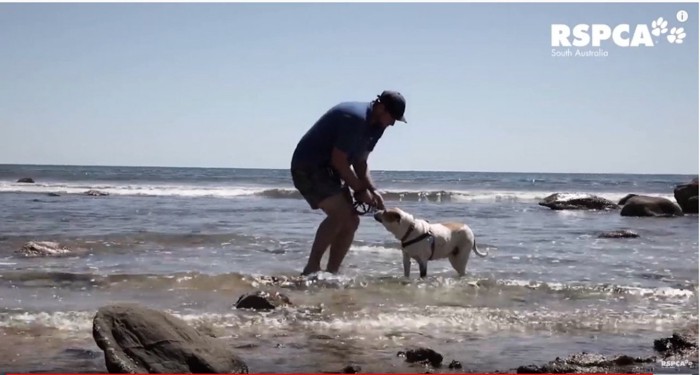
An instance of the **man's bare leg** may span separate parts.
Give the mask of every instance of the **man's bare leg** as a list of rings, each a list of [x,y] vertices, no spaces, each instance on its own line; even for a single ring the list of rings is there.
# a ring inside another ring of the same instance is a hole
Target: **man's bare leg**
[[[323,256],[326,250],[340,230],[340,225],[330,217],[326,217],[318,226],[307,264],[302,273],[302,275],[307,275],[321,270],[320,264]]]
[[[344,195],[340,193],[326,199],[319,203],[319,207],[325,212],[327,216],[321,223],[317,229],[316,233],[307,264],[301,275],[307,275],[321,270],[320,263],[324,253],[335,240],[347,222],[347,213],[346,209],[348,204]]]
[[[344,223],[335,239],[331,244],[327,267],[327,272],[336,274],[339,270],[343,260],[350,248],[354,238],[355,233],[359,225],[359,218],[357,215],[351,214]]]

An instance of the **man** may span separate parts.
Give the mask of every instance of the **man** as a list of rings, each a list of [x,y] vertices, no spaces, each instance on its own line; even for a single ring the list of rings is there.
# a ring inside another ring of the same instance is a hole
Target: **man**
[[[393,126],[396,121],[406,122],[404,115],[406,104],[404,97],[396,91],[383,91],[375,100],[368,102],[344,102],[333,107],[322,116],[306,133],[299,142],[293,154],[291,165],[291,173],[294,184],[313,210],[320,209],[327,215],[317,229],[307,264],[301,275],[307,275],[321,270],[321,258],[330,245],[330,252],[326,272],[337,273],[346,254],[350,247],[359,224],[359,217],[354,209],[350,188],[354,192],[355,200],[384,209],[383,200],[370,178],[367,161],[369,155],[388,126]]]

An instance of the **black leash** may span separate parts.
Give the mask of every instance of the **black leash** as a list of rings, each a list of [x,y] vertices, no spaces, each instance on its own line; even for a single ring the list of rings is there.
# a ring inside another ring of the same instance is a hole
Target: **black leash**
[[[354,201],[353,206],[354,209],[357,214],[361,216],[365,215],[369,213],[373,213],[377,211],[377,208],[368,204],[358,201]]]
[[[353,204],[353,208],[356,213],[361,216],[368,214],[372,214],[376,212],[377,211],[377,207],[360,201],[356,199],[357,192],[356,192],[352,194]]]

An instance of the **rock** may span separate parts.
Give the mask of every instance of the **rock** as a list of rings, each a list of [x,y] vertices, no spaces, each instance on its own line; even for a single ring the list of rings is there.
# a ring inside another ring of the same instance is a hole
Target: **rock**
[[[516,372],[524,374],[555,373],[616,373],[639,372],[635,367],[639,367],[655,362],[655,358],[635,358],[624,355],[609,359],[602,355],[589,353],[583,353],[575,354],[565,359],[558,358],[542,366],[531,365],[518,367]]]
[[[698,214],[698,178],[694,178],[691,182],[684,184],[677,185],[674,189],[674,196],[677,202],[682,209],[684,213],[689,213]]]
[[[461,362],[454,360],[452,360],[449,365],[448,368],[451,369],[462,369],[462,366]]]
[[[55,242],[47,241],[30,241],[25,244],[18,250],[14,253],[24,256],[29,257],[53,256],[57,256],[69,254],[72,252],[68,249],[61,247],[59,243]]]
[[[572,355],[565,359],[558,358],[542,366],[532,365],[518,367],[516,373],[540,373],[651,373],[653,368],[658,368],[659,357],[654,356],[643,358],[622,355],[611,358],[607,358],[603,355],[584,352]],[[655,351],[661,354],[661,360],[671,363],[676,363],[678,368],[686,366],[691,369],[697,368],[698,362],[698,326],[697,321],[693,321],[689,326],[678,332],[674,332],[671,337],[654,340],[653,346]],[[677,367],[674,371],[678,371]]]
[[[52,192],[46,194],[49,196],[54,197],[59,197],[60,195],[60,194]]]
[[[103,192],[96,190],[89,190],[84,193],[84,194],[90,196],[108,196],[109,194],[110,193]]]
[[[257,292],[241,295],[235,304],[235,308],[240,309],[270,310],[286,305],[291,305],[289,298],[285,295],[277,292],[271,293],[263,291],[255,291]]]
[[[680,206],[668,199],[661,197],[644,196],[633,194],[629,194],[620,200],[619,205],[623,206],[620,213],[621,216],[634,217],[660,217],[683,216],[683,212]]]
[[[360,366],[356,365],[349,365],[344,368],[343,369],[341,373],[346,374],[354,374],[359,373],[362,371]]]
[[[639,234],[630,230],[619,230],[617,231],[605,232],[598,235],[598,238],[638,238]]]
[[[693,362],[697,365],[698,361],[698,347],[697,343],[698,337],[698,325],[693,325],[680,332],[674,332],[671,337],[654,340],[654,350],[660,354],[664,359],[681,361],[682,360],[689,360]]]
[[[396,356],[405,356],[407,362],[412,363],[429,364],[434,367],[440,367],[443,359],[442,355],[429,348],[418,348],[416,349],[412,349],[405,352],[398,352]]]
[[[99,348],[103,350],[107,369],[111,373],[248,373],[248,367],[230,348],[217,339],[202,334],[182,320],[169,314],[134,304],[115,304],[99,308],[93,320],[93,337]]]
[[[591,194],[573,194],[555,193],[548,196],[538,203],[539,205],[550,208],[554,210],[575,210],[579,209],[596,210],[610,210],[620,208],[614,202]]]
[[[318,373],[329,374],[352,374],[359,373],[362,371],[360,366],[358,365],[346,365],[342,370],[338,371],[323,371]]]
[[[21,178],[17,180],[17,183],[35,183],[35,181],[31,178]]]

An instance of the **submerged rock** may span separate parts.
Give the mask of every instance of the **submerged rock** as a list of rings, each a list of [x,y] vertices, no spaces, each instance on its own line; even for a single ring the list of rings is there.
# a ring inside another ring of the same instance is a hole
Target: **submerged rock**
[[[93,337],[99,348],[103,350],[107,369],[111,373],[248,373],[248,367],[230,348],[217,339],[202,334],[182,320],[172,315],[135,304],[115,304],[100,308],[93,319]]]
[[[72,252],[69,249],[61,247],[59,243],[50,241],[30,241],[23,245],[22,248],[18,249],[15,253],[26,257],[36,257],[57,256],[69,254]]]
[[[84,193],[84,194],[90,196],[108,196],[109,194],[109,193],[96,190],[89,190]]]
[[[356,365],[349,365],[345,367],[344,367],[342,371],[343,374],[354,374],[359,373],[362,371],[360,366]]]
[[[396,356],[404,356],[406,361],[407,362],[412,363],[429,364],[433,367],[440,367],[442,363],[443,359],[442,355],[429,348],[425,348],[421,347],[416,349],[411,349],[404,352],[398,352]]]
[[[639,236],[640,235],[635,232],[630,230],[619,230],[617,231],[605,232],[598,235],[598,238],[638,238]]]
[[[353,374],[360,373],[362,370],[360,366],[358,365],[348,365],[339,371],[323,371],[318,373],[329,374]]]
[[[247,294],[240,296],[234,306],[238,309],[270,310],[286,305],[291,305],[289,298],[285,295],[278,292],[274,292],[272,293],[264,291],[255,291],[257,292]]]

